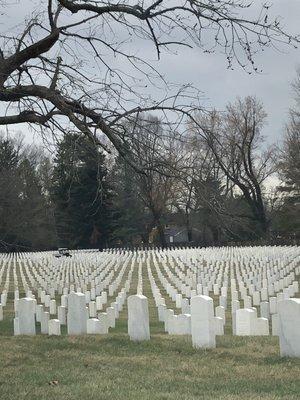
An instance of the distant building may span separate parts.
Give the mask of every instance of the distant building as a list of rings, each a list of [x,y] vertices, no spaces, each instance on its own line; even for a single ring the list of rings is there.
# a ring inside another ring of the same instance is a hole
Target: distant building
[[[168,224],[165,228],[165,239],[167,244],[182,244],[189,243],[188,236],[188,231],[186,227],[174,226],[168,226]],[[192,234],[193,242],[197,241],[202,233],[197,229],[195,228],[192,228]]]

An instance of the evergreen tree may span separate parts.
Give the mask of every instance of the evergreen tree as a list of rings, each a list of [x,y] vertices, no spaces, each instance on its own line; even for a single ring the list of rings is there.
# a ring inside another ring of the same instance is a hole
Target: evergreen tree
[[[107,245],[111,237],[112,225],[112,210],[111,206],[112,198],[112,191],[107,179],[107,169],[105,165],[105,156],[88,138],[80,136],[76,134],[66,134],[59,145],[53,173],[52,199],[55,205],[55,215],[57,232],[61,246],[67,246],[74,248],[102,247]]]
[[[114,202],[115,216],[115,228],[114,235],[117,242],[122,245],[137,245],[141,243],[148,243],[148,239],[149,215],[146,211],[139,196],[138,189],[136,182],[136,172],[120,157],[118,157],[115,164],[113,173],[114,187],[116,194]]]
[[[0,251],[6,251],[13,247],[17,242],[17,226],[16,222],[18,220],[18,209],[20,209],[19,185],[18,172],[19,156],[12,141],[11,140],[0,137]]]
[[[49,249],[55,246],[56,241],[53,222],[49,217],[49,207],[42,192],[42,186],[38,175],[39,155],[40,152],[34,147],[30,151],[24,146],[20,140],[5,139],[0,136],[0,249],[4,251],[16,251]]]
[[[38,172],[38,166],[39,160],[31,160],[30,157],[26,157],[20,162],[19,169],[19,175],[21,183],[20,187],[22,202],[22,206],[19,211],[21,218],[24,222],[20,227],[23,240],[26,245],[35,249],[46,249],[53,248],[56,244],[57,241],[54,228],[54,222],[49,211],[49,205],[43,193],[42,184]]]

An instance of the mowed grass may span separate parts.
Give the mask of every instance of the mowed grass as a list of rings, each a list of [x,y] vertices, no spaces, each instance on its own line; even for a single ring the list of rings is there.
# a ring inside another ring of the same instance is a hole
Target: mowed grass
[[[125,306],[115,328],[107,335],[71,337],[64,334],[59,337],[39,335],[32,337],[13,337],[12,310],[6,313],[5,320],[0,323],[0,400],[17,399],[55,399],[90,400],[109,399],[136,399],[140,400],[153,399],[182,399],[186,400],[199,399],[251,400],[256,399],[300,399],[300,360],[296,359],[280,358],[278,339],[274,337],[235,337],[230,334],[217,338],[217,348],[210,350],[194,350],[189,337],[170,336],[164,333],[163,324],[158,321],[153,299],[150,295],[150,288],[145,270],[143,274],[145,294],[149,300],[151,340],[147,342],[137,343],[130,342],[127,333],[127,311]],[[137,275],[133,281],[131,292],[134,292]]]
[[[38,336],[34,338],[1,336],[0,343],[1,360],[0,365],[0,399],[140,399],[299,399],[300,387],[300,362],[295,359],[281,359],[278,354],[278,344],[275,338],[234,338],[229,335],[218,339],[217,349],[207,351],[194,350],[188,338],[154,334],[149,342],[137,343],[130,342],[124,333],[116,333],[106,336],[66,337],[56,337]]]

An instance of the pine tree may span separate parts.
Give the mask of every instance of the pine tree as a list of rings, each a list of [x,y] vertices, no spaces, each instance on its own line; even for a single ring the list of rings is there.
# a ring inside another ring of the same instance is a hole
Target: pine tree
[[[55,205],[55,215],[57,231],[61,246],[68,246],[72,248],[79,248],[102,247],[107,245],[111,237],[112,225],[112,191],[107,179],[107,169],[105,165],[105,156],[88,138],[80,136],[76,134],[67,134],[59,145],[53,173],[52,199]]]
[[[114,235],[117,242],[123,245],[139,245],[141,242],[148,243],[148,235],[147,228],[150,221],[149,216],[144,207],[139,196],[138,189],[136,182],[136,172],[120,157],[118,157],[115,164],[113,173],[114,185],[116,196],[114,201],[115,217],[115,228]]]

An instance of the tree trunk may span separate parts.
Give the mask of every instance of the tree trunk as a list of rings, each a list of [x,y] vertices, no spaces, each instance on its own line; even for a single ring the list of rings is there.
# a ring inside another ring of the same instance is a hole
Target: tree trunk
[[[213,239],[213,245],[215,246],[219,244],[219,229],[217,227],[211,226],[211,228]]]
[[[264,205],[262,199],[260,199],[260,201],[253,202],[250,206],[252,208],[255,219],[259,225],[261,233],[262,238],[266,238],[268,235],[269,227],[269,223],[267,219]]]
[[[159,236],[159,241],[161,246],[164,248],[166,247],[166,242],[164,228],[159,218],[157,221],[156,219],[156,224]]]
[[[193,238],[193,233],[192,228],[190,224],[190,216],[188,212],[186,214],[186,225],[188,240],[189,243],[192,242]]]
[[[262,238],[267,238],[269,233],[269,223],[266,217],[264,209],[263,212],[259,212],[258,215],[257,221],[258,221],[262,235]]]

